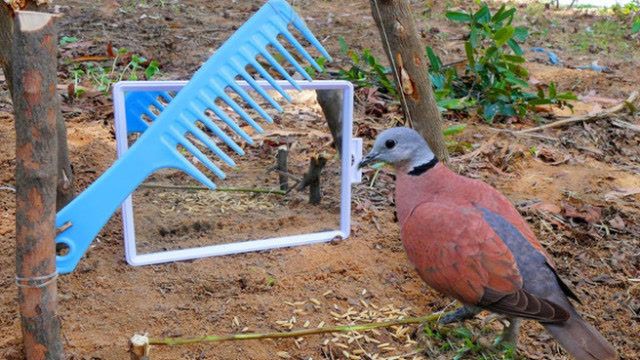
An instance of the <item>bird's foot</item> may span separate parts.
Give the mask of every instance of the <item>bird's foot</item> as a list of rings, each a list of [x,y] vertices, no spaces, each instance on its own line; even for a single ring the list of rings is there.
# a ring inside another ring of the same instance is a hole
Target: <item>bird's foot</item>
[[[454,322],[460,322],[464,320],[471,319],[481,311],[481,309],[472,306],[464,305],[460,307],[453,313],[448,314],[441,318],[439,321],[440,324],[448,324]]]
[[[521,319],[518,318],[508,317],[509,323],[510,324],[506,325],[503,331],[502,336],[500,343],[511,346],[515,349],[517,346],[519,335],[521,323]]]

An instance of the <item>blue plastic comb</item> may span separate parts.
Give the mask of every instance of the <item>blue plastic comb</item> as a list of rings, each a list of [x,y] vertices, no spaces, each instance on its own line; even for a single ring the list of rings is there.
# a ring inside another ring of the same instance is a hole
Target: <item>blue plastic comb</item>
[[[65,229],[56,237],[56,243],[62,243],[68,246],[68,253],[56,258],[58,272],[67,273],[73,270],[97,234],[121,203],[153,172],[162,168],[178,168],[214,190],[215,184],[182,155],[177,146],[182,146],[220,178],[225,178],[225,173],[185,137],[189,133],[196,138],[229,166],[235,166],[234,161],[214,143],[210,137],[194,124],[199,120],[227,145],[239,154],[244,153],[241,147],[204,114],[208,108],[246,142],[253,143],[248,134],[215,103],[216,99],[222,100],[258,132],[263,130],[224,90],[231,89],[268,122],[272,122],[270,116],[235,82],[238,76],[248,83],[278,111],[283,109],[256,82],[245,69],[249,64],[286,99],[291,102],[290,97],[258,61],[256,56],[261,56],[299,91],[299,86],[266,48],[270,45],[304,77],[310,81],[310,76],[278,40],[279,35],[287,41],[313,66],[321,71],[315,60],[302,46],[288,29],[291,24],[329,61],[330,56],[300,18],[285,0],[270,0],[226,41],[196,73],[184,88],[172,100],[167,93],[138,93],[132,100],[139,101],[138,117],[131,120],[133,128],[143,133],[130,149],[90,186],[57,214],[56,227]],[[165,107],[156,99],[159,95],[170,101]],[[141,114],[146,114],[154,122],[150,125],[141,119]],[[159,116],[149,111],[149,105],[154,105],[160,112]]]

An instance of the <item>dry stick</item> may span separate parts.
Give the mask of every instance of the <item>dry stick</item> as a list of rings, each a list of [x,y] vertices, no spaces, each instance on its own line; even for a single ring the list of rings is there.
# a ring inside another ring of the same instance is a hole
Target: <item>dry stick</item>
[[[421,317],[402,319],[385,322],[355,325],[340,325],[336,326],[301,330],[291,332],[242,334],[214,335],[195,338],[149,338],[149,344],[154,345],[167,345],[171,346],[189,344],[203,342],[220,342],[225,341],[250,340],[272,338],[295,338],[305,336],[338,332],[350,332],[367,330],[384,327],[389,327],[397,325],[423,323],[432,323],[449,314],[455,313],[453,312],[431,314],[427,316]]]
[[[288,177],[282,173],[288,173],[287,161],[288,153],[287,145],[281,145],[278,149],[276,157],[277,162],[276,169],[280,171],[279,174],[279,184],[280,190],[285,191],[285,192],[289,190]]]
[[[205,186],[179,185],[168,185],[152,183],[144,183],[140,185],[140,187],[151,188],[166,189],[189,190],[197,190],[201,191],[208,190],[224,192],[239,192],[262,193],[271,193],[281,195],[286,195],[286,191],[280,190],[259,189],[239,188],[221,188],[211,189]]]
[[[635,101],[639,95],[639,91],[635,91],[630,94],[627,100],[605,110],[598,113],[589,115],[589,114],[575,116],[562,120],[552,123],[533,128],[518,131],[512,133],[517,134],[522,134],[561,126],[575,122],[597,119],[611,114],[619,111],[629,104]]]

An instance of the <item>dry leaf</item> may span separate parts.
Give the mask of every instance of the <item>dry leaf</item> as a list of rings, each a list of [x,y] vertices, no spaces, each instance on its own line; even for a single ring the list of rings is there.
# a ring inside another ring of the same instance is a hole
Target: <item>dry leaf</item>
[[[604,195],[605,200],[608,201],[615,201],[621,198],[632,195],[640,194],[640,188],[621,188],[610,192]]]

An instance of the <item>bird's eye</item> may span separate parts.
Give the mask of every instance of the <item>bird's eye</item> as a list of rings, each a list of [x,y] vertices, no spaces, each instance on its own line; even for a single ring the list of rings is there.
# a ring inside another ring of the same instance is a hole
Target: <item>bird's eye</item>
[[[395,147],[396,143],[396,142],[397,141],[389,139],[391,140],[387,140],[385,143],[386,148],[391,149]]]

